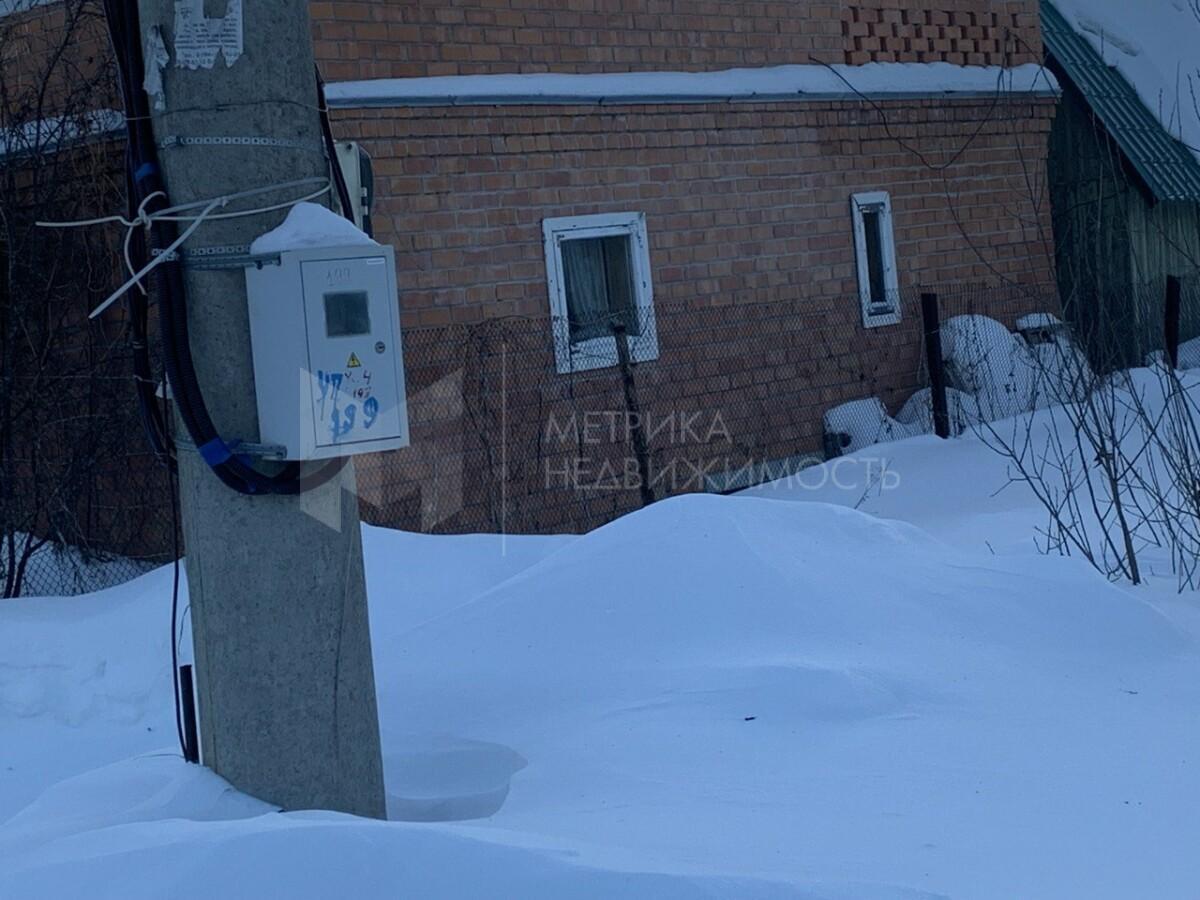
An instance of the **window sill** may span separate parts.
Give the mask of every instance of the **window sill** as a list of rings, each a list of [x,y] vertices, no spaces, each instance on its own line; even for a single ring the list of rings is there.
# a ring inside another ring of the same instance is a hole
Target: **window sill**
[[[571,374],[607,368],[615,368],[620,365],[614,338],[597,338],[572,344],[567,354],[556,354],[556,369],[558,374]],[[659,357],[656,336],[648,340],[637,338],[630,341],[630,363],[637,364],[654,360]]]
[[[901,320],[901,312],[897,309],[891,309],[875,311],[868,309],[863,309],[863,326],[868,329],[893,325],[898,324]]]

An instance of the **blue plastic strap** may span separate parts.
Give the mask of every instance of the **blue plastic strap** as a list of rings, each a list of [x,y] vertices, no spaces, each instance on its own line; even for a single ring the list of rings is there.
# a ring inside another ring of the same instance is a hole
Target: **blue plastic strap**
[[[199,452],[207,464],[214,467],[222,464],[229,460],[233,455],[229,447],[220,437],[216,437],[204,445],[199,448]]]
[[[136,171],[134,175],[135,182],[140,183],[158,172],[158,168],[154,163],[146,162],[141,165]]]
[[[254,462],[252,458],[246,454],[237,452],[244,441],[237,439],[227,445],[227,448],[231,455],[235,455],[239,462],[249,468],[253,468]]]

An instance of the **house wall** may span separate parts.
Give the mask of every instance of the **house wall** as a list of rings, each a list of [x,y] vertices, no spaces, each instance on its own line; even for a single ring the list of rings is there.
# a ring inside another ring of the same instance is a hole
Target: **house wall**
[[[1132,204],[1128,208],[1129,215],[1128,228],[1130,246],[1131,268],[1135,284],[1159,281],[1172,274],[1181,276],[1194,273],[1200,266],[1200,204],[1184,202],[1168,202],[1154,205]]]
[[[447,378],[465,377],[468,408],[478,361],[456,358],[438,329],[488,330],[487,322],[526,322],[497,340],[492,350],[511,359],[504,386],[506,430],[492,432],[509,457],[508,509],[521,508],[527,519],[505,527],[550,530],[593,526],[637,503],[636,490],[600,492],[581,513],[579,492],[546,489],[545,456],[558,449],[558,472],[577,447],[546,448],[548,418],[582,410],[623,410],[620,379],[613,368],[582,377],[555,373],[541,225],[545,217],[638,211],[646,215],[660,347],[658,360],[637,365],[637,387],[646,411],[662,420],[676,412],[718,415],[730,438],[713,446],[663,444],[653,449],[660,463],[682,455],[695,463],[737,445],[763,461],[822,451],[822,415],[832,405],[879,395],[893,414],[919,384],[922,347],[919,318],[910,302],[899,325],[865,329],[860,321],[850,203],[855,192],[885,190],[891,193],[901,287],[911,302],[920,289],[1003,288],[1003,302],[946,310],[990,313],[1011,325],[1019,314],[1056,307],[1049,204],[1044,199],[1046,141],[1056,106],[1051,99],[970,100],[630,106],[378,109],[337,113],[338,135],[360,139],[375,158],[376,179],[375,236],[396,246],[410,393],[425,397],[414,406],[414,446],[442,447],[425,457],[483,459],[482,448],[469,449],[425,401]],[[437,480],[432,458],[414,471],[411,455],[359,465],[360,480],[378,521],[420,528],[414,482]],[[471,479],[496,485],[496,474],[464,464],[470,504],[435,527],[458,531],[497,527],[494,499]],[[596,452],[619,463],[629,450],[619,442]],[[396,514],[402,496],[411,504]]]
[[[845,62],[852,64],[872,62],[947,62],[960,65],[1012,65],[1041,62],[1042,54],[1037,2],[981,2],[973,0],[859,0],[840,4]]]
[[[1200,335],[1200,204],[1180,202],[1155,202],[1077,89],[1065,81],[1060,109],[1051,132],[1048,167],[1057,253],[1056,267],[1061,296],[1077,327],[1095,344],[1094,354],[1101,365],[1136,365],[1161,345],[1166,278],[1169,274],[1184,278],[1183,339]]]
[[[822,412],[843,401],[879,395],[893,413],[919,382],[922,337],[911,302],[899,325],[864,330],[859,314],[849,195],[886,189],[892,195],[901,283],[911,300],[920,287],[987,284],[1004,288],[1004,301],[985,310],[1005,320],[1044,306],[1055,276],[1043,161],[1054,101],[1001,95],[959,99],[681,105],[406,108],[341,111],[334,117],[337,136],[361,140],[376,160],[376,233],[397,248],[414,439],[411,451],[359,461],[360,485],[377,522],[414,528],[560,530],[594,526],[636,503],[636,491],[607,491],[581,500],[578,490],[548,487],[543,462],[568,462],[578,448],[545,445],[547,415],[623,409],[622,385],[609,368],[582,379],[555,374],[540,223],[547,217],[634,209],[647,215],[660,344],[659,360],[638,366],[637,385],[648,413],[719,415],[727,435],[708,444],[651,441],[656,461],[697,460],[728,451],[766,461],[822,450]],[[316,53],[327,80],[492,73],[681,70],[819,63],[916,62],[1017,66],[1040,59],[1036,0],[894,0],[770,2],[766,0],[423,0],[348,2],[312,2]],[[599,452],[619,461],[626,443],[611,440]],[[53,30],[52,10],[30,15]],[[457,498],[442,505],[444,486]],[[460,423],[476,419],[469,436]]]
[[[504,73],[693,70],[820,63],[917,62],[1011,66],[1042,61],[1037,0],[700,0],[394,0],[315,0],[310,4],[316,57],[327,80]],[[8,84],[37,78],[44,58],[65,26],[67,11],[82,12],[81,25],[60,73],[75,68],[86,77],[110,63],[110,46],[96,7],[73,0],[71,4],[51,3],[20,13],[0,15],[0,55]]]
[[[791,290],[815,297],[848,297],[857,291],[849,195],[874,189],[892,192],[901,286],[974,282],[1052,283],[1053,269],[1049,209],[1044,200],[1046,138],[1056,109],[1052,99],[975,100],[913,100],[874,105],[850,102],[603,107],[525,107],[361,110],[336,113],[338,135],[361,140],[374,158],[377,194],[374,221],[377,236],[396,246],[406,325],[437,325],[507,315],[542,315],[548,311],[540,222],[547,217],[634,210],[646,213],[658,302],[729,303],[765,301]]]
[[[517,0],[321,0],[311,3],[317,58],[329,80],[524,72],[595,72],[712,69],[810,63],[937,62],[978,65],[1015,65],[1042,60],[1037,0],[790,0]]]

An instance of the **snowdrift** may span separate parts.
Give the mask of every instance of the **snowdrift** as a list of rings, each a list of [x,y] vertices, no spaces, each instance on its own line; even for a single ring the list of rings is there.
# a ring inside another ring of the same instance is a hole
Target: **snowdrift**
[[[49,898],[86,892],[97,897],[468,897],[841,898],[1184,897],[1200,876],[1192,802],[1200,777],[1183,763],[1200,733],[1193,711],[1200,690],[1195,642],[1150,604],[1070,561],[986,554],[950,545],[913,525],[826,503],[692,495],[664,502],[579,538],[439,538],[366,530],[368,569],[390,809],[395,822],[375,823],[322,812],[277,813],[203,770],[182,765],[173,749],[165,659],[167,572],[89,598],[17,601],[0,609],[0,722],[11,767],[0,779],[0,838],[0,897]]]

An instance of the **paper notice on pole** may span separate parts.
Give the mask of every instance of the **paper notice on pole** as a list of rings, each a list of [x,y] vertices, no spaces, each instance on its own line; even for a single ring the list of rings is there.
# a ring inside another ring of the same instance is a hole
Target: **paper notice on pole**
[[[152,98],[154,110],[159,111],[166,109],[163,70],[169,63],[170,57],[158,26],[152,26],[146,36],[144,51],[145,72],[143,86],[147,95]]]
[[[226,15],[216,18],[205,17],[205,0],[175,0],[175,54],[177,67],[192,69],[211,69],[215,64],[219,54],[228,68],[243,54],[243,25],[242,0],[227,0]]]

